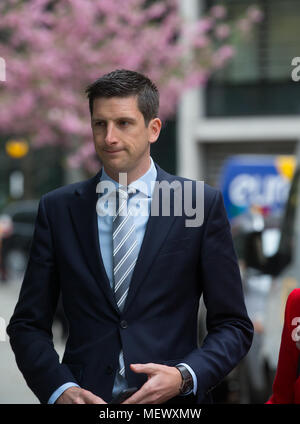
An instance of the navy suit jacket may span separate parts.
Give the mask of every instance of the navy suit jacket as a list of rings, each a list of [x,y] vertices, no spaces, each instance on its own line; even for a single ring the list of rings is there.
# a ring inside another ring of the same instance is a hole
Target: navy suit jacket
[[[237,364],[247,352],[251,344],[253,329],[245,308],[240,275],[229,226],[220,192],[206,185],[204,192],[204,223],[199,227],[185,227],[185,216],[150,216],[123,312],[119,312],[108,280],[100,253],[96,211],[98,174],[89,180],[62,187],[48,193],[41,198],[29,260],[18,302],[7,329],[18,366],[28,385],[42,403],[46,403],[53,392],[64,383],[72,381],[109,402],[112,396],[112,391],[121,345],[124,352],[126,375],[129,386],[141,386],[147,379],[147,375],[131,372],[129,363],[154,363],[173,365],[183,362],[191,366],[197,377],[198,384],[197,395],[193,400],[198,403],[207,402],[209,393]],[[69,325],[69,334],[61,364],[53,345],[51,328],[60,291]],[[197,345],[197,316],[200,296],[203,294],[207,310],[207,335],[201,347]],[[176,180],[182,184],[185,179],[168,174],[157,166],[157,181],[165,180],[170,183]],[[188,401],[179,396],[176,401]]]

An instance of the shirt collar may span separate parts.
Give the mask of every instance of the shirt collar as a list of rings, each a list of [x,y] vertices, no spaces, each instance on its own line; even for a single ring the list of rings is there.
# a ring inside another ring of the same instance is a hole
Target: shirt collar
[[[128,189],[133,188],[146,196],[151,198],[154,187],[154,183],[157,177],[157,171],[153,161],[152,157],[150,157],[150,163],[151,161],[150,167],[147,172],[138,179],[134,181],[128,185]],[[108,195],[118,188],[120,184],[107,175],[103,166],[100,181],[109,181],[113,183],[113,185],[111,184],[107,190]]]

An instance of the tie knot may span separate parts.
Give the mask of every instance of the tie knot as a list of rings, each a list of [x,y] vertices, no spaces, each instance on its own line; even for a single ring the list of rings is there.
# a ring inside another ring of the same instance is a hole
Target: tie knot
[[[117,197],[118,197],[123,200],[128,199],[128,194],[126,188],[125,189],[121,188],[120,187],[117,191]]]
[[[116,214],[114,220],[116,219],[117,215],[123,216],[123,217],[128,215],[129,211],[128,209],[129,205],[128,200],[129,202],[129,198],[133,196],[136,192],[135,188],[122,186],[116,190]]]
[[[117,196],[121,199],[128,200],[130,196],[131,196],[136,193],[136,189],[132,187],[119,187],[117,190]]]

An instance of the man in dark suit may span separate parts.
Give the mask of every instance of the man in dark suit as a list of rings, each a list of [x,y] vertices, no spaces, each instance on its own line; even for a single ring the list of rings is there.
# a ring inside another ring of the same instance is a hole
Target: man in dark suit
[[[17,363],[28,385],[42,403],[106,403],[127,387],[136,386],[139,390],[125,401],[129,403],[198,403],[209,402],[211,390],[237,365],[250,347],[253,329],[245,308],[239,270],[232,242],[230,229],[220,192],[208,186],[166,173],[150,158],[150,145],[158,139],[162,124],[158,116],[159,95],[156,87],[147,77],[132,71],[118,70],[105,75],[87,88],[95,149],[103,165],[99,173],[91,179],[54,190],[41,198],[30,257],[19,299],[7,330]],[[53,345],[51,326],[60,292],[69,326],[69,335],[61,364]],[[201,347],[197,344],[197,315],[202,292],[207,311],[207,335]],[[202,209],[204,218],[193,224],[184,199],[191,200],[191,209],[196,215]],[[172,189],[166,194],[161,188],[163,183]],[[163,210],[167,203],[168,213]]]

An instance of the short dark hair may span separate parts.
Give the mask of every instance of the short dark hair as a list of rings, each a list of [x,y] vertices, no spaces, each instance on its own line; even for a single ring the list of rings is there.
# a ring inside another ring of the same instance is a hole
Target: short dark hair
[[[123,69],[118,69],[104,75],[91,84],[86,89],[86,93],[89,100],[89,108],[92,117],[94,99],[99,98],[124,97],[137,96],[138,108],[143,115],[146,127],[150,121],[150,120],[158,116],[159,104],[159,93],[157,87],[149,78],[142,74],[134,71]]]

